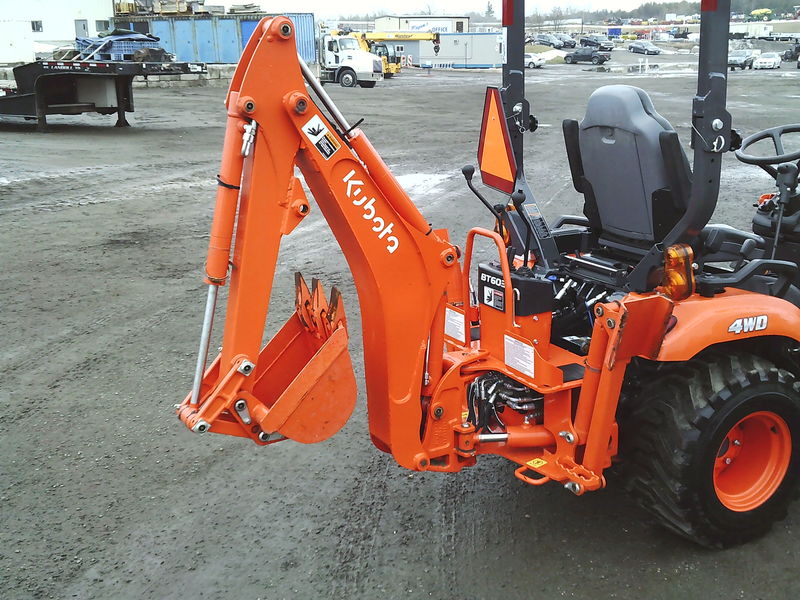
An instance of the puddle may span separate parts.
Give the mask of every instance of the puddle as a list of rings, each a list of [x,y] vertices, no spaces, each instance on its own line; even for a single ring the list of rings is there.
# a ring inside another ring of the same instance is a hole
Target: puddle
[[[697,65],[693,63],[671,63],[667,64],[653,63],[644,60],[642,63],[629,65],[608,64],[588,67],[584,69],[586,71],[608,73],[639,74],[657,74],[661,75],[688,74],[697,72]]]
[[[440,184],[454,176],[451,174],[439,174],[417,173],[412,174],[398,175],[396,177],[402,188],[410,195],[421,195],[437,191]]]

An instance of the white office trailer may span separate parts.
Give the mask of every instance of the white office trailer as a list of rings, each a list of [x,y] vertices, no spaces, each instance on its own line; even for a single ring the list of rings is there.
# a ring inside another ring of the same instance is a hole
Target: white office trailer
[[[414,15],[394,16],[390,15],[376,18],[374,22],[375,31],[400,31],[446,33],[465,33],[469,31],[469,17],[463,16],[429,15]]]
[[[33,61],[38,53],[44,53],[57,46],[73,42],[76,37],[87,37],[96,36],[98,32],[106,30],[114,13],[113,0],[20,0],[13,3],[9,1],[0,15],[0,63],[16,63]]]
[[[438,54],[434,49],[433,41],[421,41],[405,42],[401,44],[403,51],[397,50],[398,54],[405,57],[414,66],[420,67],[466,69],[475,68],[501,68],[504,61],[505,50],[504,45],[504,33],[488,32],[486,33],[455,33],[441,34]]]

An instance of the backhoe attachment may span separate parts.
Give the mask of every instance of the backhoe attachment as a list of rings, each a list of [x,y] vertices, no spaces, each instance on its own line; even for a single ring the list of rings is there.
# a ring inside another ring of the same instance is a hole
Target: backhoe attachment
[[[308,444],[326,439],[344,426],[354,407],[356,392],[342,297],[335,289],[327,302],[318,281],[309,290],[301,276],[296,279],[296,311],[262,348],[281,240],[292,233],[312,210],[306,186],[346,257],[359,295],[364,343],[364,361],[371,437],[377,447],[392,454],[401,465],[415,469],[429,464],[419,433],[425,410],[420,397],[430,394],[441,377],[445,291],[459,273],[457,252],[444,231],[432,229],[362,132],[345,119],[297,53],[293,23],[287,17],[263,18],[244,50],[226,99],[228,117],[206,265],[208,296],[192,392],[178,408],[179,417],[191,430],[247,437],[262,445],[287,438]],[[206,368],[219,287],[229,284],[220,356]]]

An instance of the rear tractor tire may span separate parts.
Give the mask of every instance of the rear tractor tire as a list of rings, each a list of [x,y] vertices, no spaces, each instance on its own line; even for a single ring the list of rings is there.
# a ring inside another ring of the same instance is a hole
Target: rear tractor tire
[[[627,398],[628,412],[620,425],[620,451],[627,488],[640,505],[655,516],[662,525],[685,538],[707,547],[725,547],[743,543],[763,535],[778,521],[786,517],[788,505],[797,497],[800,477],[800,385],[789,372],[777,369],[771,362],[749,354],[708,354],[674,366],[660,364],[660,373],[640,388],[636,398]]]

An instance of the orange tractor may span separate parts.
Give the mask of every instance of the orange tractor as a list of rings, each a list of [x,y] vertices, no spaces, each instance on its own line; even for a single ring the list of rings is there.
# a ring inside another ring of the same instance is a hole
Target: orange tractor
[[[785,152],[781,136],[800,131],[800,125],[771,129],[739,141],[725,107],[729,0],[704,0],[697,96],[693,104],[693,166],[689,162],[671,125],[658,114],[644,90],[620,85],[601,87],[590,96],[584,119],[564,121],[563,128],[574,187],[585,197],[584,214],[547,223],[538,211],[522,165],[522,140],[537,125],[524,96],[524,5],[520,0],[505,2],[508,55],[501,88],[487,89],[478,156],[483,183],[503,192],[508,201],[492,206],[472,183],[475,167],[463,168],[468,185],[492,213],[494,227],[470,229],[462,248],[423,217],[360,129],[349,124],[296,53],[294,24],[285,17],[263,19],[245,49],[227,95],[227,127],[206,268],[208,297],[193,390],[176,411],[189,430],[246,437],[263,446],[288,439],[311,444],[333,436],[349,418],[357,397],[342,296],[334,288],[329,300],[316,280],[311,288],[297,275],[295,312],[261,348],[279,245],[312,211],[298,170],[342,249],[353,275],[361,306],[369,427],[373,444],[410,470],[455,472],[475,464],[482,454],[501,455],[515,464],[514,476],[533,486],[555,481],[577,496],[606,486],[605,470],[617,461],[631,494],[665,526],[701,544],[722,547],[758,537],[785,514],[797,491],[800,472],[800,289],[800,196],[797,189],[799,152]],[[762,197],[750,232],[708,223],[718,198],[722,153],[730,151],[774,175],[778,192]],[[221,354],[207,367],[208,347],[219,287],[230,282]],[[473,247],[478,237],[497,248],[493,259],[473,265]],[[770,156],[750,150],[765,139],[775,146]]]

